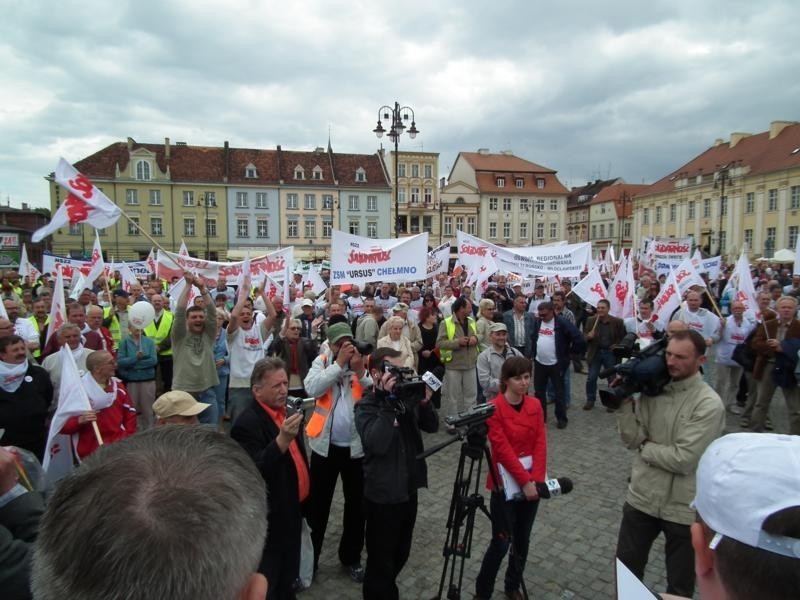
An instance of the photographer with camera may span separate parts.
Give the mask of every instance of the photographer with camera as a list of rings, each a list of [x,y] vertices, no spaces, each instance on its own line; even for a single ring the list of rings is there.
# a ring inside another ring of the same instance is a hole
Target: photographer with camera
[[[706,340],[698,332],[690,330],[671,333],[665,352],[665,361],[670,378],[659,394],[651,395],[643,392],[638,400],[627,398],[617,412],[618,427],[623,441],[628,448],[635,452],[618,540],[616,556],[641,580],[654,539],[663,531],[666,540],[667,593],[692,597],[695,582],[694,559],[689,528],[696,515],[690,504],[695,492],[695,474],[700,457],[711,442],[722,434],[725,422],[725,409],[718,394],[703,381],[699,368],[705,361]]]
[[[364,450],[364,501],[365,505],[367,560],[363,591],[363,599],[397,599],[399,595],[395,580],[408,559],[417,511],[417,489],[427,486],[427,469],[424,459],[415,458],[424,450],[420,429],[432,433],[438,429],[438,418],[430,400],[432,392],[428,386],[412,388],[417,392],[408,395],[402,391],[403,375],[400,369],[405,365],[399,351],[385,346],[374,351],[369,359],[369,373],[374,385],[355,406],[356,428],[361,438]]]
[[[364,573],[360,557],[364,542],[363,489],[363,448],[353,418],[354,405],[361,400],[363,391],[372,381],[365,369],[365,360],[354,341],[350,327],[346,322],[337,322],[327,328],[330,356],[324,351],[314,360],[304,381],[304,386],[308,395],[316,398],[316,407],[306,427],[308,443],[312,451],[310,461],[311,489],[311,505],[308,519],[314,548],[314,566],[317,567],[328,521],[332,499],[337,480],[341,475],[344,498],[343,531],[338,550],[339,560],[355,582],[362,582]]]
[[[531,377],[532,362],[525,357],[512,356],[503,363],[500,379],[500,393],[491,401],[496,410],[487,421],[492,464],[492,471],[487,478],[487,488],[491,490],[490,509],[492,525],[492,539],[483,558],[480,571],[476,579],[476,599],[488,599],[492,597],[495,580],[503,559],[511,546],[511,552],[504,580],[505,596],[514,600],[521,600],[523,596],[520,590],[529,544],[530,534],[538,508],[539,495],[536,484],[545,480],[547,460],[546,430],[541,403],[527,393]],[[511,494],[512,490],[503,488],[505,478],[507,488],[514,484],[522,497]]]

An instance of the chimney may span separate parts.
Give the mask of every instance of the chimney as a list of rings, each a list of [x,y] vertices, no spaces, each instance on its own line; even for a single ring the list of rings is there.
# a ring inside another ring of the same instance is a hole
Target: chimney
[[[797,122],[787,121],[772,121],[770,125],[769,136],[769,140],[773,139],[779,135],[783,129],[789,126],[797,124]]]
[[[740,141],[746,138],[751,136],[753,134],[742,132],[735,132],[731,133],[730,148],[734,148]]]
[[[713,145],[715,147],[722,145],[724,142],[724,140],[720,138],[716,138]]]
[[[488,155],[489,153],[489,149],[487,148],[479,148],[478,150],[478,154],[484,155]]]
[[[282,156],[281,145],[277,145],[277,172],[280,185],[283,184],[282,171]]]
[[[224,175],[223,180],[226,184],[229,180],[230,161],[229,142],[224,140]]]
[[[22,202],[21,204],[22,210],[27,210],[29,209],[29,205],[25,202]]]
[[[132,151],[133,147],[133,145],[135,142],[132,137],[128,137],[127,140],[127,148],[129,152]]]
[[[501,150],[500,154],[507,156],[513,156],[513,151],[510,149],[506,149],[508,150]]]
[[[171,150],[170,143],[170,138],[166,137],[165,138],[165,157],[168,161],[170,158],[170,154]]]

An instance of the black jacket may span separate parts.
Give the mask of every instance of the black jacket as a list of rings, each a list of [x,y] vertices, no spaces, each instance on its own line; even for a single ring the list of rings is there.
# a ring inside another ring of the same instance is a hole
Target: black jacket
[[[37,492],[26,492],[0,508],[0,588],[3,598],[9,600],[23,600],[31,597],[29,585],[30,573],[30,564],[33,553],[33,545],[39,529],[39,522],[44,511],[44,502]]]
[[[580,355],[585,351],[586,345],[585,340],[579,330],[562,316],[555,315],[554,320],[556,356],[559,369],[563,372],[568,366],[571,360],[571,355]],[[539,331],[542,323],[541,319],[535,319],[532,337],[532,359],[535,360],[536,356]]]
[[[15,392],[10,393],[0,388],[0,429],[5,429],[1,445],[19,447],[34,453],[38,459],[42,461],[48,433],[45,424],[53,396],[53,387],[47,372],[41,366],[29,365],[22,383]]]
[[[383,390],[369,390],[355,406],[355,424],[363,445],[364,495],[369,501],[381,504],[395,504],[405,502],[421,487],[427,487],[427,469],[424,459],[417,460],[416,455],[424,451],[420,429],[432,433],[438,429],[438,417],[431,402],[408,409],[402,413],[394,409],[395,403]]]

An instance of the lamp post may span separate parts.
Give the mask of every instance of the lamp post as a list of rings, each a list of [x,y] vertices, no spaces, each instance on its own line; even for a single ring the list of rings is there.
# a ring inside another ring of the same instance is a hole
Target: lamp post
[[[399,200],[399,184],[398,180],[399,174],[399,158],[398,154],[399,138],[406,127],[403,121],[408,121],[410,111],[411,117],[411,125],[408,131],[409,138],[414,139],[419,132],[416,128],[413,108],[405,106],[401,107],[398,102],[394,102],[394,108],[386,105],[379,107],[377,125],[373,131],[379,139],[387,131],[382,124],[384,119],[389,127],[388,134],[389,139],[394,143],[395,152],[394,159],[394,179],[395,187],[394,191],[395,217],[395,237],[399,239],[400,229]]]
[[[726,201],[725,190],[726,181],[730,179],[729,175],[729,171],[733,163],[728,163],[719,169],[719,174],[717,180],[714,184],[714,188],[720,187],[719,220],[717,234],[717,255],[722,255],[722,249],[723,215],[724,217],[723,207]],[[710,243],[709,245],[709,254],[710,252]]]

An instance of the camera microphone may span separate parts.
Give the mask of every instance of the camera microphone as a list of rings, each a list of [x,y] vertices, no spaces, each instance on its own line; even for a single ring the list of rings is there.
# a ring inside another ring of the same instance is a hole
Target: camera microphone
[[[533,482],[536,487],[540,499],[548,499],[570,493],[573,488],[573,483],[571,479],[564,477],[549,479],[542,482]],[[513,495],[513,500],[521,501],[525,501],[526,498],[523,492],[519,492]]]

